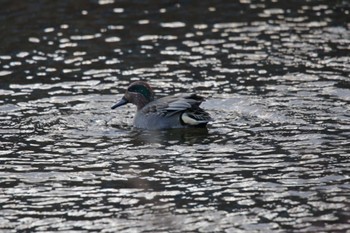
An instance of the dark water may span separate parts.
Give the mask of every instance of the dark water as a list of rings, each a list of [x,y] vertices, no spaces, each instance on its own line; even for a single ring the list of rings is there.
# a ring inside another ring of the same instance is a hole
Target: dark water
[[[348,1],[255,1],[251,0],[206,2],[202,1],[119,1],[110,0],[89,1],[1,1],[0,17],[0,232],[45,232],[49,231],[100,232],[349,232],[350,226],[350,28],[350,5]],[[131,129],[134,106],[127,106],[113,111],[109,109],[121,95],[132,80],[148,80],[159,96],[182,92],[196,91],[209,99],[203,105],[215,119],[206,130],[173,130],[157,132],[144,132]]]

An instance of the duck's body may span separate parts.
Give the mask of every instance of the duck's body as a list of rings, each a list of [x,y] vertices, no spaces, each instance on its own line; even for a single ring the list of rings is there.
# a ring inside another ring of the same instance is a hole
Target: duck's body
[[[134,120],[134,127],[144,129],[154,130],[174,128],[205,127],[206,125],[211,119],[210,115],[198,106],[204,101],[204,98],[195,94],[179,94],[165,97],[154,100],[154,93],[147,83],[140,81],[136,81],[129,86],[123,98],[111,108],[113,109],[131,102],[137,106],[137,111]]]

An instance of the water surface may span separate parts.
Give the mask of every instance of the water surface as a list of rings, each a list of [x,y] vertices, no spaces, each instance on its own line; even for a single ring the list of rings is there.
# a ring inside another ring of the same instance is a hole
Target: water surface
[[[0,230],[7,232],[29,231],[126,232],[345,232],[350,228],[350,157],[350,80],[350,56],[349,3],[345,1],[295,1],[288,3],[281,1],[218,1],[214,3],[199,1],[161,2],[99,0],[101,1],[26,1],[20,2],[4,1],[0,10],[1,31],[0,62]],[[208,98],[202,107],[209,111],[215,120],[205,129],[150,132],[132,129],[132,120],[135,108],[129,105],[113,111],[109,108],[119,99],[130,82],[136,80],[146,80],[153,86],[157,96],[194,91]]]

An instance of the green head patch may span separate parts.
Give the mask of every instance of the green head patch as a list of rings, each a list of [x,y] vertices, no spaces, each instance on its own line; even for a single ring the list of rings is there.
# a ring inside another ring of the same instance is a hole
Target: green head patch
[[[128,92],[130,92],[139,93],[143,95],[146,99],[151,100],[153,99],[152,91],[147,87],[143,85],[135,84],[137,85],[133,85],[128,88]]]

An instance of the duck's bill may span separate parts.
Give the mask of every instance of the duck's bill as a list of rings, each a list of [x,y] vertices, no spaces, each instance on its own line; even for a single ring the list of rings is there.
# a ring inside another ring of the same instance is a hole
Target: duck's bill
[[[128,103],[128,101],[123,97],[120,101],[111,107],[111,109],[115,109],[116,108],[124,105]]]

